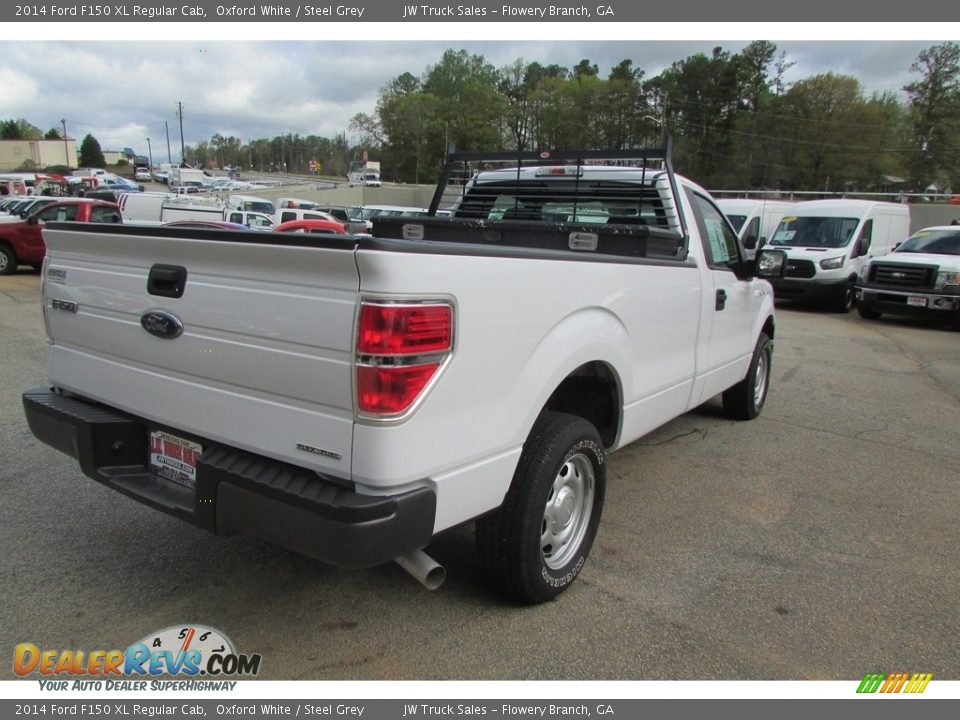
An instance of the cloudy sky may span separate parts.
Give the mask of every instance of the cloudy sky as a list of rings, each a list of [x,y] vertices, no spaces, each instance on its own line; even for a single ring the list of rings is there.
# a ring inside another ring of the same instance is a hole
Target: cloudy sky
[[[360,40],[369,33],[361,25],[336,27],[344,41],[256,40],[109,41],[79,42],[41,39],[0,43],[0,119],[22,117],[45,131],[66,119],[69,136],[81,139],[91,132],[108,151],[128,147],[146,155],[149,136],[155,163],[167,159],[165,121],[169,124],[170,143],[176,160],[180,144],[177,103],[183,103],[185,141],[189,145],[218,133],[248,140],[291,133],[331,136],[347,130],[352,115],[374,112],[378,90],[403,71],[419,76],[450,47],[481,55],[498,68],[520,59],[571,67],[585,57],[598,65],[602,74],[627,57],[650,78],[675,61],[698,52],[709,53],[716,44],[735,53],[747,43],[741,40],[602,41],[570,39],[548,42],[520,38],[508,40]],[[898,91],[915,76],[909,70],[918,53],[938,40],[824,41],[796,40],[778,41],[776,35],[756,35],[774,41],[793,63],[787,80],[796,80],[829,70],[858,77],[867,92]]]

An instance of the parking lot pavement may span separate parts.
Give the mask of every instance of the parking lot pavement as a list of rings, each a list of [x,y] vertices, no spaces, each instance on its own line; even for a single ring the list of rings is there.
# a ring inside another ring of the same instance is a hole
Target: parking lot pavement
[[[218,538],[135,503],[81,476],[75,462],[34,440],[21,417],[20,392],[44,382],[45,341],[36,273],[0,278],[0,602],[0,679],[11,679],[13,645],[30,641],[43,648],[120,649],[155,630],[190,621],[220,628],[245,652],[263,655],[261,678],[283,679],[858,679],[869,671],[931,672],[940,679],[960,679],[960,567],[957,538],[960,510],[960,334],[906,322],[874,321],[790,307],[779,309],[771,393],[762,416],[749,424],[726,420],[715,399],[611,457],[606,509],[594,551],[578,582],[555,602],[528,609],[505,604],[480,581],[469,526],[442,535],[428,549],[449,571],[446,585],[430,594],[392,564],[361,572],[336,570],[254,540]]]

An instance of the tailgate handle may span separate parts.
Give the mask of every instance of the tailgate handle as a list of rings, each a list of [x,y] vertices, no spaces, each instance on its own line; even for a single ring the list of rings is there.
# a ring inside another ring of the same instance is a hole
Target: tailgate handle
[[[148,275],[147,292],[152,295],[162,297],[179,298],[183,295],[187,278],[187,271],[185,267],[159,264],[155,264],[151,268]]]

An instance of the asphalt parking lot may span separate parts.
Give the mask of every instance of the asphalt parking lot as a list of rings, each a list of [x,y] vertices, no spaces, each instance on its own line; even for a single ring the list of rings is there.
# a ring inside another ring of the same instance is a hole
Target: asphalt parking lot
[[[914,322],[863,319],[788,306],[779,308],[773,383],[762,417],[746,424],[726,420],[716,399],[611,457],[604,519],[590,560],[576,583],[555,602],[532,608],[507,605],[483,585],[473,554],[473,527],[460,528],[437,538],[428,550],[448,569],[448,582],[437,592],[426,591],[394,564],[363,571],[336,570],[255,540],[218,538],[127,499],[81,476],[75,462],[34,439],[23,420],[19,394],[45,382],[45,337],[39,303],[39,275],[24,270],[0,280],[0,647],[0,679],[12,679],[13,647],[23,641],[45,648],[120,649],[156,630],[180,623],[200,623],[221,629],[245,652],[263,655],[261,678],[277,680],[574,679],[859,679],[867,672],[929,672],[942,679],[960,679],[960,549],[960,333]]]

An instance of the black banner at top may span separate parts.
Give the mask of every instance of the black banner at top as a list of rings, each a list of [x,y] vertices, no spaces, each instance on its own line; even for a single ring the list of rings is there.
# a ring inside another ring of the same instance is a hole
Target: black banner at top
[[[111,0],[104,2],[69,0],[43,1],[17,2],[0,6],[0,21],[19,23],[80,22],[390,22],[483,22],[487,23],[522,22],[624,23],[677,22],[743,23],[748,22],[845,22],[849,23],[904,22],[948,22],[960,20],[960,3],[908,4],[891,0],[875,0],[867,5],[855,0],[808,0],[802,3],[772,3],[767,0],[688,0],[682,3],[652,2],[641,0],[557,0],[547,3],[531,0],[496,1],[484,0],[452,3],[416,0],[350,0],[343,2],[282,0],[271,2],[216,0]]]

